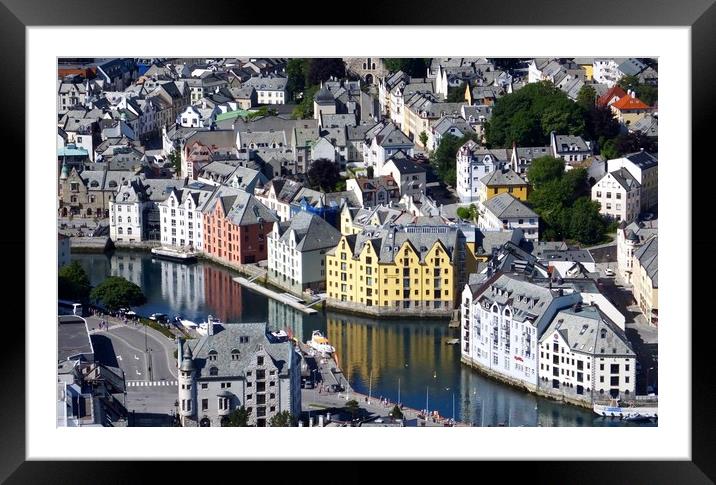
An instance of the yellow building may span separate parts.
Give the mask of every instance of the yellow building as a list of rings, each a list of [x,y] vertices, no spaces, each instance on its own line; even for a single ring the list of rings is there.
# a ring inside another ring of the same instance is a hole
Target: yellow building
[[[494,170],[483,177],[479,182],[478,200],[482,204],[493,197],[502,193],[509,193],[522,202],[527,201],[529,190],[529,184],[511,169]]]
[[[653,236],[650,240],[646,242],[633,254],[632,265],[633,269],[632,280],[634,298],[649,323],[654,326],[658,326],[658,236]]]
[[[461,271],[465,263],[465,250],[464,237],[456,226],[394,226],[387,228],[374,228],[365,230],[357,234],[343,235],[338,245],[326,255],[328,305],[363,313],[380,314],[449,315],[454,307],[457,287],[464,277]]]

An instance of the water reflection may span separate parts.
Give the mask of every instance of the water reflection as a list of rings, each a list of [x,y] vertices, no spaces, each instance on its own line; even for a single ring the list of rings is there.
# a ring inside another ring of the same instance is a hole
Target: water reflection
[[[459,346],[444,343],[447,338],[457,337],[457,329],[449,329],[446,320],[379,320],[329,311],[312,315],[308,315],[244,288],[232,280],[236,275],[221,267],[210,263],[182,264],[152,259],[150,254],[117,250],[110,256],[91,254],[73,254],[72,259],[80,262],[88,273],[91,283],[96,285],[109,275],[123,276],[141,286],[148,299],[146,304],[136,309],[141,314],[159,312],[174,315],[178,314],[195,321],[203,321],[210,313],[225,322],[268,321],[272,330],[284,330],[305,341],[310,338],[312,330],[322,330],[336,349],[340,364],[353,387],[360,392],[397,401],[399,392],[401,401],[412,408],[438,410],[443,416],[456,418],[480,426],[613,426],[636,425],[598,417],[588,410],[565,405],[531,395],[489,379],[460,363]]]

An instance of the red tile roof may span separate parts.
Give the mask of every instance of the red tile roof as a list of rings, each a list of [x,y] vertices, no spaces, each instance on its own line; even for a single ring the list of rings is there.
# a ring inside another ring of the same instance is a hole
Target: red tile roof
[[[597,100],[597,105],[601,107],[608,106],[610,100],[615,97],[622,98],[628,94],[619,86],[615,84],[615,86],[608,90],[604,95],[600,96]]]
[[[628,96],[621,97],[619,100],[612,104],[613,107],[621,111],[626,110],[633,110],[648,109],[651,107],[635,97],[627,95]]]

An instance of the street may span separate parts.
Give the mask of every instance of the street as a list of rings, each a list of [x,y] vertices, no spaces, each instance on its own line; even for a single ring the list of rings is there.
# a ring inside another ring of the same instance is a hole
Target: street
[[[135,327],[133,323],[124,324],[117,319],[111,319],[108,330],[99,328],[100,317],[86,317],[89,327],[96,358],[100,362],[107,365],[121,368],[125,372],[126,390],[126,409],[133,414],[129,421],[139,426],[166,426],[170,424],[170,415],[176,411],[175,404],[178,395],[176,362],[173,353],[176,348],[176,343],[152,328],[141,325]]]

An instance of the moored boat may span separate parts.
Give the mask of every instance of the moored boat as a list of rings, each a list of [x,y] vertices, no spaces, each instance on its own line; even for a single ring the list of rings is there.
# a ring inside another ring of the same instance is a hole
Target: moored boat
[[[312,340],[307,341],[307,345],[319,352],[327,353],[331,354],[335,352],[335,348],[329,344],[327,338],[325,338],[319,330],[314,330],[312,333]]]
[[[600,404],[596,403],[593,405],[593,409],[596,414],[606,417],[615,417],[623,419],[627,419],[635,421],[640,420],[647,420],[658,417],[658,406],[654,405],[634,406],[629,406],[621,405],[618,399],[613,399],[607,404]]]

